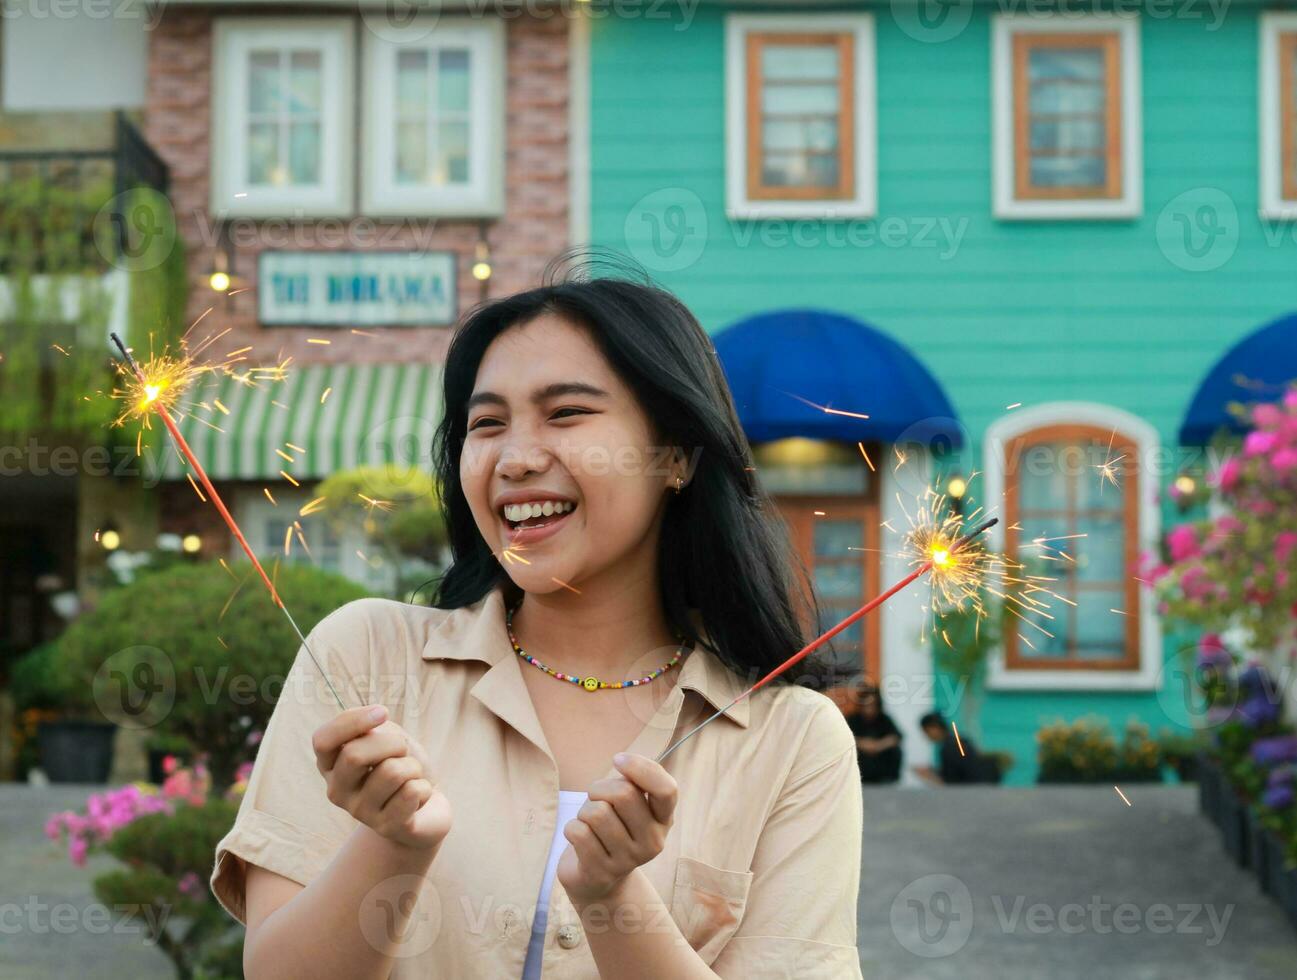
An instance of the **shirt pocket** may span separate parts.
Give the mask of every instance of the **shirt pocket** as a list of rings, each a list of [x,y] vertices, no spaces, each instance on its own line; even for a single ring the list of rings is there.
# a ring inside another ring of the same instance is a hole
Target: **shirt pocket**
[[[696,950],[705,963],[711,964],[737,929],[743,916],[754,875],[751,871],[719,868],[691,857],[682,856],[677,859],[671,907],[671,916],[692,948]]]

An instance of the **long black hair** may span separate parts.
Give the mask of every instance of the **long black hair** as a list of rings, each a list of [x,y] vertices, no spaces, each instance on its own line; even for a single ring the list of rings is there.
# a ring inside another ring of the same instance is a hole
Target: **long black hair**
[[[473,604],[499,585],[510,605],[523,596],[482,537],[463,492],[459,469],[467,422],[467,406],[485,350],[503,331],[549,312],[588,330],[615,372],[632,391],[666,445],[679,447],[698,461],[691,480],[680,495],[669,493],[659,544],[659,585],[669,628],[699,643],[686,610],[697,609],[716,656],[751,685],[808,643],[799,622],[799,612],[818,624],[819,610],[805,568],[790,543],[787,526],[757,480],[752,457],[715,350],[706,332],[682,302],[614,254],[617,274],[592,276],[593,263],[565,267],[574,254],[569,250],[549,262],[539,286],[470,309],[451,340],[444,367],[444,405],[433,443],[433,460],[453,562],[435,586],[431,606],[448,610]],[[842,673],[816,650],[771,682],[827,688],[839,681]]]

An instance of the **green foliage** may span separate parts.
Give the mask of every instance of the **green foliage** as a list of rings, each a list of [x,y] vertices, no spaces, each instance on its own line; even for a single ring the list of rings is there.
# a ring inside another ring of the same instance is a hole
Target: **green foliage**
[[[1297,622],[1297,576],[1291,573],[1297,561],[1297,389],[1293,388],[1279,401],[1251,405],[1247,417],[1250,427],[1239,450],[1224,461],[1211,478],[1225,512],[1209,519],[1178,525],[1164,536],[1163,561],[1148,572],[1170,618],[1218,633],[1236,625],[1247,632],[1250,647],[1264,651],[1276,650],[1291,642]]]
[[[9,687],[18,712],[34,709],[53,709],[85,714],[93,710],[93,700],[88,689],[74,683],[60,668],[58,641],[53,640],[32,649],[14,663]]]
[[[139,678],[156,692],[161,717],[147,716],[156,731],[183,737],[206,753],[216,793],[231,785],[235,769],[246,757],[245,743],[250,731],[264,729],[300,643],[249,564],[233,564],[235,579],[215,561],[142,573],[134,582],[105,594],[97,608],[75,620],[58,641],[60,668],[72,682],[94,692],[97,705],[113,705],[125,678]],[[282,565],[273,573],[280,596],[305,634],[328,613],[366,593],[361,587],[343,577],[308,566]],[[174,691],[174,702],[167,708],[168,691]]]
[[[939,669],[953,677],[979,683],[984,674],[988,656],[999,642],[1003,627],[1003,604],[986,596],[977,607],[967,602],[962,609],[957,608],[937,613],[935,621],[937,638],[933,643],[933,658]]]
[[[118,412],[108,393],[112,386],[111,359],[105,336],[113,301],[104,277],[115,265],[125,271],[130,324],[126,342],[147,351],[151,332],[157,344],[174,340],[183,321],[186,286],[185,255],[167,199],[147,187],[130,190],[124,200],[128,237],[146,229],[161,245],[154,259],[133,262],[116,256],[109,209],[114,187],[108,177],[85,174],[69,186],[35,176],[0,184],[0,270],[9,298],[0,312],[0,348],[5,358],[0,377],[0,437],[11,439],[41,430],[68,438],[105,439],[105,428]],[[134,441],[134,432],[118,438]]]
[[[436,483],[430,474],[414,468],[391,466],[363,466],[333,474],[320,483],[317,492],[324,500],[324,514],[336,528],[359,527],[377,545],[392,554],[427,555],[436,551],[448,538],[438,503],[439,497]]]
[[[1061,721],[1044,726],[1037,732],[1039,776],[1040,783],[1077,782],[1078,783],[1160,781],[1162,760],[1157,741],[1149,737],[1148,726],[1135,721],[1128,723],[1120,746],[1109,729],[1107,720],[1096,715],[1078,719],[1069,724]]]
[[[242,932],[211,897],[207,885],[216,845],[233,824],[237,810],[237,802],[217,798],[198,806],[180,806],[173,812],[146,815],[119,829],[107,843],[107,849],[127,867],[97,877],[93,888],[99,900],[109,906],[141,907],[152,911],[142,919],[161,926],[151,938],[170,957],[180,977],[240,976],[241,942]]]

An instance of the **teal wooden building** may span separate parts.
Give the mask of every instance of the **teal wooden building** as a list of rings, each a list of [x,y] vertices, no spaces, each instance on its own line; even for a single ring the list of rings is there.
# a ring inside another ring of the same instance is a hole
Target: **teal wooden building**
[[[575,92],[574,159],[587,162],[576,196],[588,241],[626,252],[687,303],[714,337],[760,465],[814,574],[829,626],[907,569],[892,552],[925,485],[956,492],[1002,518],[994,546],[1038,567],[1047,553],[1063,601],[1051,601],[1046,633],[1019,622],[993,654],[976,720],[982,746],[1015,754],[1010,783],[1035,780],[1035,731],[1046,722],[1098,713],[1118,731],[1133,717],[1156,730],[1188,722],[1177,653],[1189,640],[1168,631],[1136,578],[1141,558],[1183,514],[1165,491],[1203,487],[1209,437],[1230,423],[1229,402],[1277,396],[1297,372],[1297,181],[1294,98],[1297,16],[1247,3],[1122,5],[1117,12],[958,1],[947,5],[869,4],[826,10],[803,5],[644,7],[640,16],[592,16],[575,35],[573,57],[589,89]],[[840,656],[883,684],[888,709],[904,730],[908,765],[928,761],[916,719],[932,706],[959,709],[961,690],[934,672],[922,592],[910,591],[849,639]]]

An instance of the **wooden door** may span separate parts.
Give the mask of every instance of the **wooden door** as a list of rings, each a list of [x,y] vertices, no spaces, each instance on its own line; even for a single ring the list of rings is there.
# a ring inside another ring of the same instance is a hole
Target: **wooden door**
[[[821,619],[819,624],[803,623],[809,636],[819,636],[857,610],[879,592],[880,556],[880,515],[875,493],[859,497],[779,497],[775,500],[789,526],[793,542],[813,581]],[[865,677],[877,683],[880,675],[880,621],[876,612],[834,636],[835,655],[829,658],[854,672],[864,671]]]

